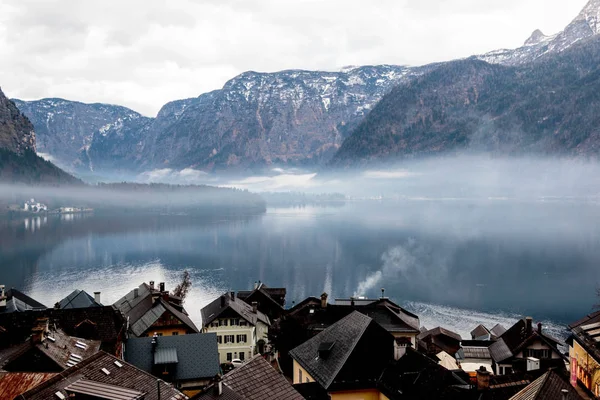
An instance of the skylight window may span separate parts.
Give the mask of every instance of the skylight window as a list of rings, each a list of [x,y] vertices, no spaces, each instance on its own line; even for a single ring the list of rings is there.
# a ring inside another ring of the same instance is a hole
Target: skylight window
[[[122,364],[118,361],[114,361],[114,364],[119,368],[120,368],[124,365]]]
[[[102,368],[102,369],[101,371],[107,375],[110,375],[110,370],[109,372],[106,368]]]
[[[66,398],[61,392],[57,392],[56,391],[55,396],[58,398],[62,400],[65,400]]]

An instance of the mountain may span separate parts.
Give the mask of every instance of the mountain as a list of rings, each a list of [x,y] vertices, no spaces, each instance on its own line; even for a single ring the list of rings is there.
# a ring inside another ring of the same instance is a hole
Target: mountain
[[[329,160],[347,136],[358,124],[372,107],[393,87],[431,70],[433,66],[410,68],[398,66],[382,65],[349,68],[336,72],[290,70],[274,73],[246,72],[227,82],[222,89],[204,94],[196,98],[174,101],[163,106],[156,118],[147,118],[123,107],[100,104],[86,104],[58,99],[45,99],[37,101],[15,101],[18,106],[34,123],[38,137],[38,152],[47,153],[67,168],[80,171],[143,170],[158,168],[195,168],[207,170],[230,168],[260,167],[275,164],[298,165],[315,165]]]
[[[522,47],[515,49],[504,49],[493,51],[483,55],[477,56],[478,59],[491,63],[514,66],[529,63],[547,54],[554,53],[559,53],[566,50],[575,44],[584,39],[597,35],[600,31],[600,0],[590,0],[576,18],[562,31],[557,34],[550,36],[546,36],[539,30],[534,31],[531,36]]]
[[[37,137],[37,151],[41,154],[47,154],[61,166],[69,170],[89,170],[91,166],[87,153],[95,137],[98,137],[98,147],[103,148],[107,146],[103,137],[107,137],[120,139],[122,135],[130,135],[132,131],[138,131],[150,120],[125,107],[103,104],[87,104],[55,98],[34,101],[13,100],[17,106],[29,119],[34,124]]]
[[[0,89],[0,181],[5,182],[58,184],[66,183],[75,184],[80,182],[52,164],[36,155],[36,137],[33,125],[19,110],[13,102],[6,98],[4,94]]]
[[[337,166],[366,163],[371,161],[433,155],[457,152],[483,151],[498,154],[559,154],[573,156],[598,157],[600,151],[600,36],[592,36],[558,53],[549,53],[528,64],[512,67],[490,64],[475,58],[448,63],[429,73],[395,89],[385,96],[342,146],[332,161]]]

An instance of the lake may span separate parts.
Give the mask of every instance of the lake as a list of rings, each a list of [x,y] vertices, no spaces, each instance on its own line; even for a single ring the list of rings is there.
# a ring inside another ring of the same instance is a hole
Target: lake
[[[269,208],[265,214],[233,217],[142,216],[52,216],[16,217],[0,220],[0,283],[20,289],[50,307],[74,289],[102,292],[102,303],[110,304],[143,281],[166,282],[167,288],[172,289],[185,269],[191,272],[193,287],[185,307],[200,326],[200,308],[225,291],[250,289],[257,279],[272,287],[287,287],[287,305],[327,291],[331,299],[354,296],[380,296],[382,286],[387,296],[419,314],[423,325],[429,328],[442,324],[464,335],[479,323],[508,325],[521,316],[529,315],[546,322],[560,335],[561,325],[575,320],[589,312],[596,302],[595,291],[600,278],[600,206],[579,201],[510,201],[502,199],[469,200],[445,199],[413,199],[400,201],[359,201],[336,207]]]

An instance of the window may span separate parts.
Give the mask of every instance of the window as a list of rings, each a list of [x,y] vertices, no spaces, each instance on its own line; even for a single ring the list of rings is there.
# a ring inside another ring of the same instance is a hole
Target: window
[[[218,321],[214,321],[210,323],[210,327],[219,327],[219,323]]]
[[[173,337],[174,336],[176,336],[180,333],[176,331],[172,332]]]
[[[240,360],[243,361],[244,361],[245,357],[245,352],[240,352],[239,357]]]
[[[247,335],[245,334],[240,334],[236,336],[236,339],[237,343],[246,343],[247,341]]]
[[[230,320],[230,325],[233,326],[239,326],[239,321],[240,323],[239,319],[235,319],[233,318],[231,319]]]
[[[302,383],[303,379],[302,375],[302,371],[300,368],[298,373],[299,375],[299,383]]]
[[[227,353],[226,358],[227,356],[227,361],[232,361],[233,357],[232,358],[232,353]]]
[[[527,358],[527,357],[531,357],[539,359],[547,359],[551,358],[551,351],[548,349],[527,349],[525,350],[524,351],[524,357]]]
[[[243,320],[239,320],[239,326],[247,326],[247,321],[242,319]]]
[[[219,335],[217,337],[217,342],[218,344],[222,344],[222,337],[223,336]]]
[[[219,326],[228,326],[228,320],[226,319],[220,319],[219,322]]]
[[[224,335],[224,341],[226,344],[229,343],[234,343],[234,339],[235,339],[234,335]]]

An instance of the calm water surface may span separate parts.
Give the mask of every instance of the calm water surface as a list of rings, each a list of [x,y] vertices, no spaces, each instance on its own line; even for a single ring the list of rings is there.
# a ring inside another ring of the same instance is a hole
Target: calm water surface
[[[595,289],[600,280],[600,206],[581,202],[523,202],[494,200],[476,201],[446,199],[388,203],[370,202],[351,203],[338,208],[314,207],[269,209],[265,215],[241,217],[192,218],[184,216],[52,217],[0,219],[0,283],[21,289],[49,307],[76,288],[92,292],[101,290],[103,303],[109,304],[143,281],[165,282],[172,289],[184,269],[191,270],[194,285],[186,306],[195,321],[200,324],[200,308],[224,291],[249,289],[255,280],[288,288],[287,304],[326,292],[333,298],[356,295],[379,296],[383,286],[386,295],[419,313],[425,326],[442,323],[464,334],[480,322],[508,324],[525,313],[558,326],[588,313],[595,302]]]

